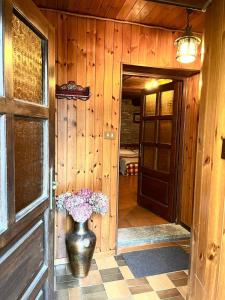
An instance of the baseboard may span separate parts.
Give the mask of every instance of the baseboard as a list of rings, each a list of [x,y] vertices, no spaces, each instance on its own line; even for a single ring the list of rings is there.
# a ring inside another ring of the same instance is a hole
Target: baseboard
[[[59,258],[61,259],[58,258],[54,260],[54,264],[55,266],[60,265],[67,264],[68,262],[68,258],[67,257],[65,258]]]
[[[93,259],[97,259],[101,258],[115,255],[115,250],[110,250],[112,251],[102,252],[98,252],[94,253],[93,258]],[[67,257],[65,258],[57,258],[54,260],[54,264],[55,266],[58,265],[66,264],[68,263],[68,259]]]
[[[188,231],[191,232],[191,227],[190,227],[182,222],[181,220],[179,224],[183,227]]]

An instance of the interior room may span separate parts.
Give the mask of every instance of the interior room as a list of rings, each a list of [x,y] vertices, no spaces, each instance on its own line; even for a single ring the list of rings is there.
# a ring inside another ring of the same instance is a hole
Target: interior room
[[[225,162],[225,112],[224,103],[225,59],[225,4],[223,0],[81,0],[0,0],[0,232],[0,299],[9,300],[54,300],[225,300],[225,222]]]
[[[143,90],[151,92],[156,89],[165,84],[172,82],[170,79],[150,78],[148,74],[142,74],[142,76],[128,75],[123,75],[122,84],[121,115],[120,142],[119,165],[119,189],[118,212],[118,228],[123,228],[147,226],[163,224],[169,223],[168,221],[153,213],[149,210],[138,204],[138,195],[139,167],[139,162],[140,138],[142,134],[141,129],[141,117]]]
[[[192,196],[194,185],[194,180],[190,180],[190,174],[195,174],[195,152],[197,140],[197,113],[196,108],[197,90],[199,75],[197,71],[185,71],[177,73],[177,70],[171,70],[155,69],[125,65],[123,69],[121,107],[119,169],[118,225],[118,236],[117,249],[120,253],[138,245],[146,246],[150,244],[176,242],[183,239],[186,245],[190,244],[191,228],[193,209],[193,200]],[[191,159],[193,163],[186,168]],[[192,138],[192,144],[188,143]],[[187,182],[189,191],[187,194]]]

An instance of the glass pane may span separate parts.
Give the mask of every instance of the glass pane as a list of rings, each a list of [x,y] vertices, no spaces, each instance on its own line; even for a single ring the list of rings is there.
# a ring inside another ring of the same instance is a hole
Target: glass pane
[[[163,120],[159,121],[159,143],[162,143],[171,144],[172,134],[172,121],[170,120]]]
[[[42,41],[40,37],[17,17],[18,16],[13,15],[13,33],[12,37],[13,51],[13,64],[14,86],[14,96],[15,98],[41,104],[43,103],[43,64],[42,45]]]
[[[160,171],[165,172],[169,172],[170,170],[170,149],[162,149],[158,148],[157,163],[157,170]]]
[[[155,116],[156,114],[156,100],[157,96],[156,94],[152,94],[150,95],[146,95],[145,102],[145,116]]]
[[[43,194],[43,160],[44,156],[43,143],[43,121],[31,119],[26,119],[17,117],[15,119],[14,136],[15,142],[14,146],[15,152],[15,202],[16,212],[18,212],[27,206]]]
[[[146,142],[155,142],[155,121],[144,121],[144,133],[143,140]]]
[[[6,159],[6,139],[5,116],[1,115],[0,116],[0,232],[6,231],[7,227],[7,196],[6,187],[7,183],[6,178],[6,168],[7,164]]]
[[[161,104],[160,115],[172,115],[173,113],[173,107],[174,91],[172,90],[170,91],[166,91],[161,93]]]
[[[2,97],[4,93],[3,90],[3,54],[4,56],[3,47],[3,32],[2,27],[3,29],[2,23],[3,17],[2,19],[2,14],[0,14],[0,94]],[[0,11],[2,12],[3,10],[2,5],[2,1],[0,0]]]
[[[143,166],[149,168],[154,169],[155,157],[156,152],[156,148],[155,147],[147,146],[143,146]]]

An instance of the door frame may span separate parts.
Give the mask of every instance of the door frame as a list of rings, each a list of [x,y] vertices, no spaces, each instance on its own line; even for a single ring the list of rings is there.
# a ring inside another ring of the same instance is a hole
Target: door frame
[[[47,210],[44,214],[44,220],[48,220],[48,228],[45,228],[44,234],[45,236],[44,244],[48,246],[45,255],[45,261],[49,261],[49,266],[48,270],[44,272],[43,277],[39,278],[39,274],[34,278],[26,291],[29,295],[33,297],[38,293],[38,289],[42,287],[44,279],[48,277],[48,291],[46,291],[49,299],[53,299],[54,295],[54,206],[51,202],[51,195],[53,200],[53,196],[50,186],[54,176],[55,154],[55,124],[54,120],[55,108],[55,30],[48,22],[37,7],[32,1],[16,0],[4,0],[3,3],[3,57],[4,95],[0,96],[0,110],[2,114],[7,113],[6,122],[7,126],[12,130],[13,122],[13,113],[23,116],[27,116],[31,115],[39,118],[46,117],[51,125],[48,128],[48,144],[49,148],[48,164],[48,168],[51,172],[47,171],[47,182],[49,182],[49,187],[47,187],[48,194],[48,198],[39,205],[41,212]],[[35,29],[48,40],[48,50],[46,59],[49,65],[45,69],[47,76],[45,77],[46,88],[48,95],[48,107],[37,105],[29,105],[29,102],[25,102],[14,99],[13,94],[12,50],[12,29],[11,22],[12,14],[15,9],[24,21],[32,24]],[[9,244],[14,243],[15,247],[19,245],[15,238],[23,240],[32,230],[27,229],[29,224],[34,227],[41,222],[34,224],[40,218],[40,214],[36,208],[37,203],[33,208],[31,204],[32,216],[28,210],[21,219],[16,218],[14,200],[14,189],[10,188],[14,183],[14,162],[12,158],[7,155],[7,203],[8,227],[1,235],[0,248],[7,253]],[[6,141],[7,153],[13,153],[13,142],[11,139],[11,133],[6,132]],[[53,238],[47,241],[46,233]],[[6,109],[5,102],[9,102]],[[23,217],[26,219],[23,223]]]
[[[177,149],[177,154],[178,154],[176,158],[178,166],[176,174],[177,187],[175,192],[176,196],[176,200],[174,204],[174,212],[176,222],[181,224],[180,215],[180,201],[182,189],[180,184],[182,180],[183,166],[182,159],[184,152],[184,142],[183,135],[185,123],[185,106],[182,100],[187,97],[188,84],[185,80],[193,76],[200,74],[200,70],[185,69],[165,68],[160,68],[145,66],[138,66],[130,64],[125,64],[121,63],[120,86],[120,95],[119,102],[120,100],[119,109],[119,116],[118,145],[118,165],[119,163],[120,137],[121,131],[121,109],[122,101],[123,75],[143,76],[144,77],[148,76],[152,78],[160,78],[171,79],[179,81],[183,81],[183,90],[179,108],[178,109],[180,112],[180,116],[178,119],[177,126],[179,133],[178,132],[179,140],[177,142],[179,146]],[[117,190],[117,197],[116,201],[117,207],[116,246],[116,253],[118,253],[118,228],[119,198],[119,169],[118,167],[117,178],[117,182],[116,186]],[[183,224],[182,224],[186,229],[191,230]]]

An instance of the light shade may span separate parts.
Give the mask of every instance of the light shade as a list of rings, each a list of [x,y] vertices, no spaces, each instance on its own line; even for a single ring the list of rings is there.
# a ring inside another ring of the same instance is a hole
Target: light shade
[[[201,42],[201,39],[195,36],[191,35],[185,35],[179,38],[175,41],[175,45],[177,46],[177,50],[176,59],[180,62],[185,64],[194,62],[198,54],[198,47]]]
[[[154,79],[150,80],[145,83],[145,89],[149,91],[154,89],[158,88],[159,84],[158,80]]]

